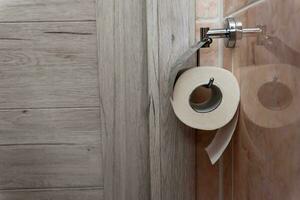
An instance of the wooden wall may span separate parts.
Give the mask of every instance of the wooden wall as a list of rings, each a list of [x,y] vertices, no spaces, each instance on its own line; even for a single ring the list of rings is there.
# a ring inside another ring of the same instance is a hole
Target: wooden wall
[[[99,67],[101,106],[101,123],[105,127],[103,140],[105,145],[104,189],[105,200],[195,200],[195,151],[195,138],[194,131],[177,120],[170,105],[170,91],[168,87],[168,80],[170,68],[176,60],[195,40],[195,0],[169,0],[165,1],[149,0],[98,0],[98,22]]]
[[[170,106],[168,84],[169,70],[177,58],[195,41],[195,2],[189,0],[161,1],[151,0],[67,0],[8,0],[0,2],[0,174],[0,200],[36,199],[43,200],[103,200],[195,200],[195,138],[194,131],[186,127],[177,120]]]
[[[89,200],[102,199],[103,180],[102,163],[102,145],[100,130],[99,92],[98,87],[97,65],[96,24],[95,4],[94,0],[50,0],[46,1],[24,0],[9,0],[0,2],[0,175],[0,200],[34,199],[46,200],[58,200],[79,199]]]
[[[155,0],[147,0],[147,8],[148,56],[148,76],[150,105],[149,112],[149,123],[151,172],[151,194],[152,200],[195,200],[196,196],[196,164],[195,131],[184,125],[176,118],[170,103],[170,98],[171,92],[168,86],[168,82],[170,70],[180,55],[182,55],[195,41],[195,0],[165,0],[161,1]],[[195,59],[191,59],[192,66],[196,65]]]
[[[100,99],[101,105],[101,122],[103,129],[103,141],[105,146],[104,159],[104,200],[150,200],[150,189],[149,156],[148,115],[147,117],[149,103],[148,98],[146,39],[146,8],[145,1],[137,0],[98,0],[98,13],[97,17],[98,33],[99,61]]]

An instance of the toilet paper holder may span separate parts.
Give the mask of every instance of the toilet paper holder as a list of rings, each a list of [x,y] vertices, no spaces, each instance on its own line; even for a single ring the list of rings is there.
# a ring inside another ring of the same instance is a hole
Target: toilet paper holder
[[[253,28],[244,28],[241,22],[234,19],[236,18],[227,18],[224,23],[224,28],[222,29],[211,29],[207,27],[201,27],[200,30],[200,36],[201,40],[205,40],[207,38],[215,39],[219,38],[223,38],[225,43],[225,47],[228,48],[235,48],[237,40],[241,40],[244,37],[249,37],[254,36],[258,37],[264,32],[262,26],[258,26]],[[208,44],[207,44],[200,48],[206,48],[210,47],[210,43]]]
[[[177,79],[180,73],[185,70],[189,68],[185,64],[197,51],[197,66],[201,65],[200,64],[200,48],[209,48],[213,41],[213,39],[220,39],[218,38],[224,39],[226,49],[227,48],[235,48],[236,42],[244,37],[256,36],[259,42],[259,38],[262,38],[262,35],[266,34],[265,27],[263,26],[259,26],[252,28],[243,28],[242,23],[238,21],[233,18],[226,18],[223,29],[211,29],[208,27],[200,27],[200,40],[186,51],[181,57],[179,57],[171,69],[169,79],[169,87],[172,95],[173,88]]]

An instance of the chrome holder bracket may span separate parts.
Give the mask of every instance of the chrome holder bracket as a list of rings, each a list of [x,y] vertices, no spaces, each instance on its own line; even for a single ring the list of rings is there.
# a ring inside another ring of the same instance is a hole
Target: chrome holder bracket
[[[200,36],[201,40],[205,38],[209,38],[214,39],[223,38],[225,43],[225,47],[230,48],[235,48],[236,44],[237,41],[242,39],[244,37],[249,37],[254,36],[259,37],[263,31],[261,27],[259,26],[252,28],[243,28],[243,26],[241,22],[235,20],[235,18],[227,18],[224,23],[224,28],[222,29],[211,29],[207,27],[201,28],[201,34]]]

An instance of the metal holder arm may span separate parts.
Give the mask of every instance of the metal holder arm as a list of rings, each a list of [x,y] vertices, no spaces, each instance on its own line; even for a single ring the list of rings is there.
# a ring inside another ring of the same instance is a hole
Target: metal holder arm
[[[225,40],[225,46],[228,48],[234,48],[237,40],[241,40],[244,37],[259,36],[263,31],[260,27],[248,28],[243,28],[242,23],[238,21],[237,21],[233,18],[227,18],[224,25],[224,29],[217,29],[201,28],[201,40],[205,38],[213,38],[211,39],[224,38]]]

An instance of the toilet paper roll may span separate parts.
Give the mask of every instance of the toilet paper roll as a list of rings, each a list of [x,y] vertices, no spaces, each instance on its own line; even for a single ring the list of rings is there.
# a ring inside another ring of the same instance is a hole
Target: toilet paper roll
[[[196,67],[188,70],[181,74],[174,85],[173,96],[171,99],[173,109],[177,117],[186,125],[199,130],[214,130],[219,129],[215,137],[210,145],[206,149],[212,163],[213,164],[219,159],[230,141],[236,126],[238,117],[238,112],[237,112],[240,99],[240,94],[239,85],[236,79],[232,73],[222,68],[212,67]],[[194,90],[199,87],[208,87],[208,82],[213,78],[214,80],[213,85],[210,87],[211,97],[203,103],[191,103],[191,96]]]
[[[300,93],[298,88],[299,82],[297,75],[300,75],[300,71],[298,67],[286,64],[270,64],[266,65],[241,67],[236,72],[240,74],[241,82],[241,88],[243,92],[241,94],[241,107],[249,120],[256,125],[265,128],[279,128],[296,122],[300,117],[300,108],[299,104],[300,98]]]

